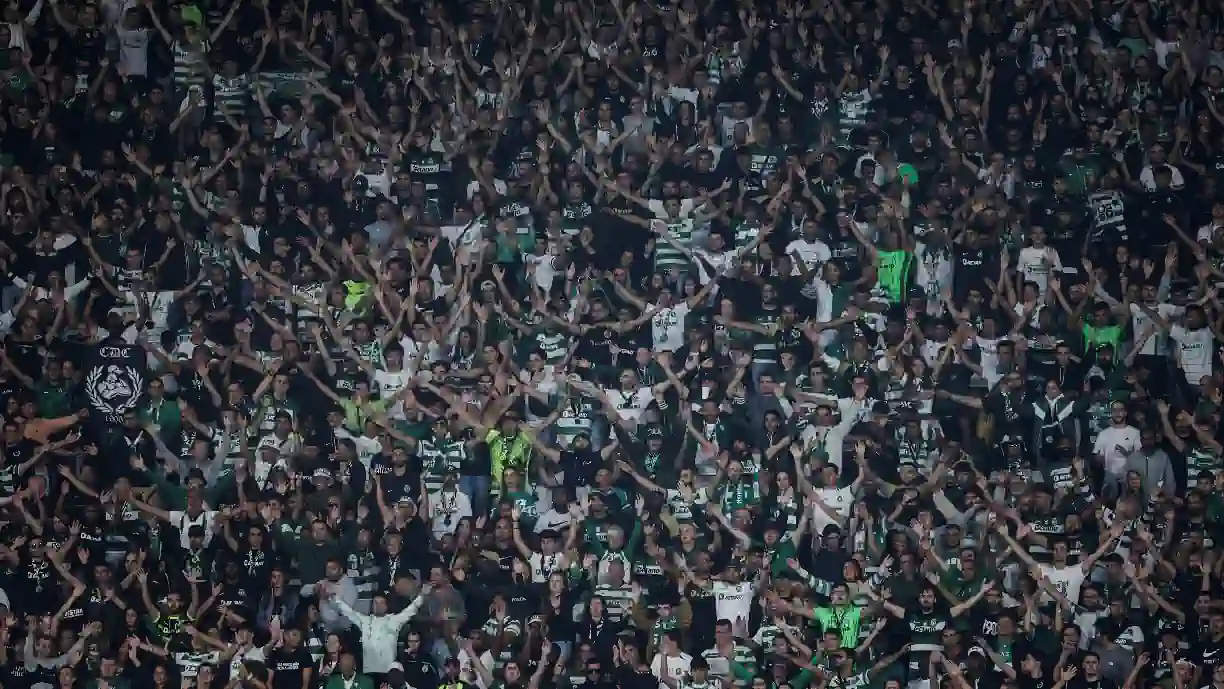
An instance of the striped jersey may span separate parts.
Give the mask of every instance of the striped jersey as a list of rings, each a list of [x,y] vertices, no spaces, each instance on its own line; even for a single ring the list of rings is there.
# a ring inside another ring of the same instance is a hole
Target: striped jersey
[[[1192,449],[1186,460],[1188,478],[1192,481],[1195,480],[1200,472],[1209,472],[1214,473],[1222,468],[1221,459],[1208,447],[1199,446]]]
[[[212,79],[214,94],[214,115],[217,120],[224,120],[228,116],[240,121],[245,115],[250,103],[250,80],[248,75],[239,75],[232,77],[226,77],[216,73]]]
[[[380,342],[374,341],[363,343],[353,343],[353,348],[359,358],[368,363],[376,368],[385,368],[385,362],[383,348]]]
[[[663,274],[672,269],[682,270],[688,268],[690,261],[682,249],[671,243],[660,238],[655,244],[655,269]],[[692,218],[683,218],[666,221],[667,229],[678,241],[681,246],[691,250],[692,240],[694,229],[694,222]]]
[[[172,46],[173,66],[173,82],[176,88],[185,89],[191,86],[203,87],[207,82],[207,56],[210,46],[204,40],[192,46],[176,39]]]
[[[754,651],[748,646],[737,643],[734,647],[732,657],[728,659],[721,654],[716,647],[703,651],[700,656],[708,662],[711,675],[721,677],[730,677],[732,674],[728,660],[733,661],[747,669],[751,674],[756,675],[757,661]]]
[[[753,363],[775,363],[777,359],[777,344],[776,335],[757,335],[753,345],[752,359]],[[764,311],[753,318],[752,322],[756,325],[766,327],[778,325],[779,310],[772,311]]]
[[[742,221],[734,228],[735,248],[740,249],[746,247],[754,241],[759,236],[762,225],[758,222]]]
[[[568,448],[576,436],[583,433],[590,435],[594,419],[599,414],[598,410],[590,400],[582,398],[580,399],[572,399],[561,409],[561,413],[554,424],[557,445],[562,448]]]
[[[467,449],[464,441],[447,437],[441,438],[427,438],[419,440],[417,452],[423,463],[424,482],[428,493],[440,491],[447,472],[459,473],[462,465],[467,457]]]
[[[313,305],[309,306],[301,304],[296,304],[296,318],[300,321],[320,321],[319,306],[325,302],[326,292],[326,286],[320,281],[315,282],[308,284],[293,285],[292,290],[294,295]]]
[[[606,584],[600,584],[594,587],[594,595],[602,599],[605,606],[607,617],[614,622],[620,622],[628,616],[634,602],[632,588],[627,585],[614,586]]]
[[[353,609],[368,615],[372,604],[372,599],[376,591],[381,570],[374,553],[368,551],[363,553],[354,551],[346,556],[346,574],[354,583],[357,593],[357,601]]]
[[[530,344],[541,351],[547,363],[554,364],[563,361],[568,353],[570,342],[566,335],[558,331],[538,326],[531,338]]]

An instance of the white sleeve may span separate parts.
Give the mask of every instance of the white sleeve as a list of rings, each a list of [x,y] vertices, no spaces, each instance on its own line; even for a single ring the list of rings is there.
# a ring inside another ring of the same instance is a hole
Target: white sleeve
[[[87,289],[92,280],[90,276],[74,284],[67,287],[64,292],[64,297],[66,301],[70,301],[74,299]]]
[[[2,313],[0,313],[0,334],[6,334],[10,332],[17,319],[13,309]]]

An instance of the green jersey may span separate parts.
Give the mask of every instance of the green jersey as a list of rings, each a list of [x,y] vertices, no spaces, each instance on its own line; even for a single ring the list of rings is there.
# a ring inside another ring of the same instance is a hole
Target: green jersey
[[[585,200],[567,204],[561,208],[561,228],[563,233],[568,236],[574,236],[580,233],[583,226],[590,223],[590,218],[594,211],[593,205]]]
[[[385,369],[384,351],[380,342],[368,342],[366,343],[354,344],[354,349],[361,360],[368,363],[376,369]]]
[[[524,491],[512,491],[506,493],[506,497],[520,512],[521,518],[529,523],[533,523],[539,515],[537,504],[537,499],[534,492]]]
[[[728,514],[736,510],[748,507],[759,502],[759,487],[754,476],[744,475],[740,480],[733,483],[725,483],[722,487],[719,502],[724,513]]]

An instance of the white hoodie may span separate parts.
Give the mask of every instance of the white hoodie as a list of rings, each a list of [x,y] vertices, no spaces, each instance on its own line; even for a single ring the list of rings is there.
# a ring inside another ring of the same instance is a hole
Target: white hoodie
[[[409,622],[423,605],[427,591],[423,591],[405,610],[395,614],[378,616],[359,613],[343,600],[337,600],[333,603],[339,611],[356,625],[361,634],[363,653],[363,671],[368,674],[385,674],[396,660],[399,633],[403,626]]]

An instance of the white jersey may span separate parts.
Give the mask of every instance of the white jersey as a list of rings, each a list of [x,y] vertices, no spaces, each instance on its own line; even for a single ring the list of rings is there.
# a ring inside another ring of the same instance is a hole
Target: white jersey
[[[1203,377],[1208,377],[1212,375],[1212,366],[1214,337],[1210,328],[1206,327],[1195,330],[1190,330],[1180,326],[1174,326],[1170,332],[1170,336],[1180,350],[1180,366],[1190,384],[1198,386]]]
[[[685,322],[690,310],[689,306],[684,301],[667,308],[658,310],[652,317],[652,331],[654,348],[656,352],[661,351],[675,352],[683,347],[684,339]]]
[[[552,555],[545,555],[539,552],[533,552],[528,562],[531,577],[533,583],[541,584],[546,583],[550,575],[557,572],[563,572],[569,566],[566,557],[563,553],[556,553]]]
[[[1003,339],[989,339],[979,336],[975,338],[975,343],[980,351],[980,360],[979,364],[982,370],[982,375],[986,380],[989,387],[993,388],[1003,376],[999,371],[998,350],[999,343]]]
[[[1132,321],[1132,332],[1136,340],[1153,325],[1152,319],[1135,303],[1129,305]],[[1156,355],[1166,351],[1163,346],[1165,338],[1163,334],[1158,332],[1157,335],[1148,339],[1137,354],[1144,355]],[[1147,307],[1165,320],[1181,316],[1184,311],[1181,307],[1166,303],[1162,303]]]
[[[728,620],[732,623],[733,629],[746,628],[750,619],[751,607],[754,596],[754,585],[750,582],[741,582],[737,584],[731,584],[726,582],[716,581],[713,585],[717,618]]]
[[[807,270],[819,274],[821,268],[831,257],[831,252],[827,244],[817,239],[810,242],[802,238],[791,241],[786,248],[788,255],[797,255]],[[797,276],[802,274],[797,264],[792,267],[792,275]]]
[[[848,486],[840,488],[827,488],[817,489],[817,494],[823,503],[835,511],[840,519],[840,523],[826,513],[823,509],[817,508],[813,510],[814,520],[813,525],[820,533],[827,525],[835,525],[841,528],[849,517],[851,508],[854,502],[854,490]]]
[[[1018,260],[1018,269],[1023,276],[1024,281],[1036,283],[1040,292],[1044,295],[1048,282],[1048,278],[1051,271],[1061,269],[1061,263],[1058,253],[1051,247],[1025,247],[1020,250]]]
[[[1078,603],[1081,589],[1086,575],[1080,566],[1067,566],[1060,568],[1052,565],[1040,564],[1042,575],[1072,603]]]
[[[194,526],[201,526],[204,530],[204,537],[203,542],[206,547],[209,543],[213,534],[212,525],[217,512],[209,510],[203,510],[194,520],[184,511],[169,511],[170,521],[178,530],[180,537],[180,543],[184,550],[190,550],[191,546],[189,535],[189,530]]]
[[[667,676],[674,680],[678,685],[689,675],[693,658],[688,654],[681,652],[676,656],[667,656]],[[657,653],[651,663],[651,673],[662,680],[664,676],[662,673],[664,653]],[[668,689],[668,685],[660,681],[658,689]]]
[[[616,389],[609,390],[608,394],[622,420],[637,422],[643,412],[653,399],[653,395],[650,388],[644,387],[628,392]]]
[[[394,372],[381,369],[377,369],[374,374],[374,380],[380,400],[387,400],[395,396],[405,387],[412,377],[409,371],[405,370]],[[388,410],[389,414],[396,418],[403,418],[404,414],[402,404],[397,402],[393,409]]]
[[[1101,237],[1107,230],[1125,238],[1126,231],[1125,222],[1125,206],[1122,194],[1116,190],[1105,190],[1091,193],[1087,199],[1092,212],[1092,229],[1094,237]]]
[[[692,489],[687,500],[679,489],[667,489],[665,493],[665,500],[675,518],[679,520],[692,520],[694,508],[700,510],[710,501],[706,487]]]

